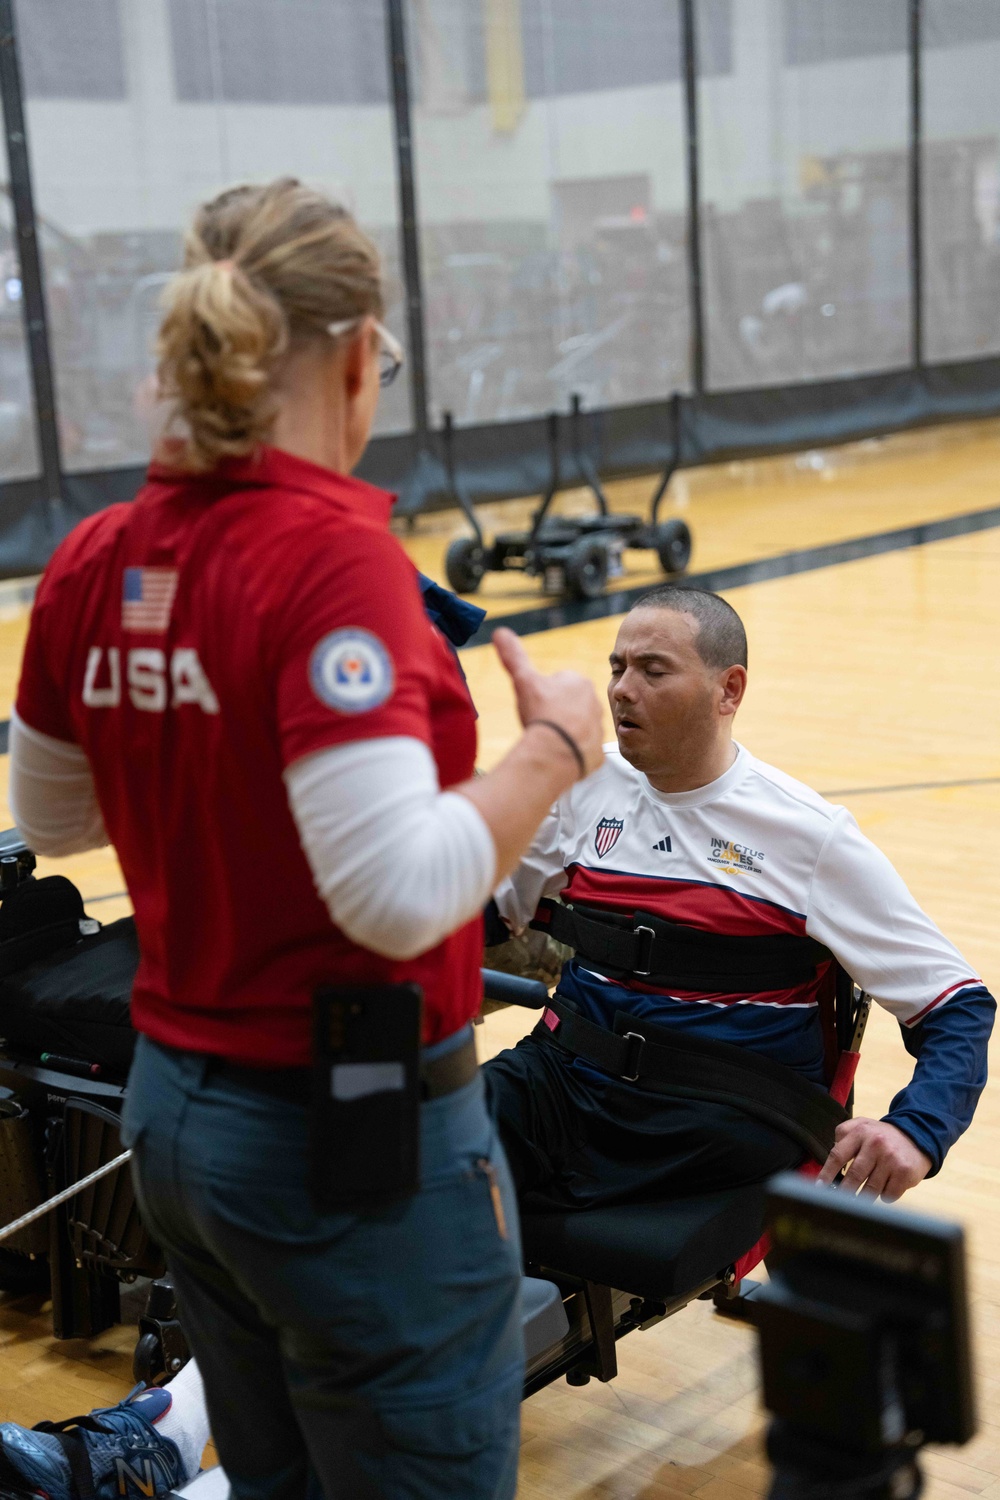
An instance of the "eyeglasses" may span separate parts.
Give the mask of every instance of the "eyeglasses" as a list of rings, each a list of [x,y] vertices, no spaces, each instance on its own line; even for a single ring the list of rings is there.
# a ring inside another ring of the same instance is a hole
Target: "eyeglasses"
[[[398,340],[377,320],[373,319],[373,325],[380,339],[379,360],[379,384],[384,387],[391,385],[404,361],[404,350]],[[366,315],[360,315],[355,317],[334,322],[327,326],[327,333],[335,338],[346,333],[361,323]]]

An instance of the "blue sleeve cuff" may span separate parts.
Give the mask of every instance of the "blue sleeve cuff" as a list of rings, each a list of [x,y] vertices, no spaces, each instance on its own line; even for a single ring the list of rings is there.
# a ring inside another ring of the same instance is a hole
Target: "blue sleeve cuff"
[[[949,1149],[971,1123],[980,1096],[987,1080],[987,1055],[997,1004],[984,986],[962,991],[913,1028],[902,1028],[904,1046],[916,1060],[912,1081],[893,1099],[885,1119],[902,1130],[932,1159],[931,1176],[939,1170]]]
[[[913,1115],[904,1109],[897,1112],[893,1111],[883,1117],[886,1123],[892,1124],[906,1135],[922,1151],[930,1158],[932,1164],[928,1176],[936,1176],[943,1163],[943,1155],[939,1135],[947,1132],[941,1132],[937,1135],[927,1127],[927,1123],[918,1115]]]

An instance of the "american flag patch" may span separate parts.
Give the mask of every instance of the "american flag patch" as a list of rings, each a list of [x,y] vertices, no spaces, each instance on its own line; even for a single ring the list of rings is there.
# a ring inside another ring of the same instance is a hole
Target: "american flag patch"
[[[123,574],[122,607],[121,627],[126,631],[161,633],[166,632],[178,582],[177,569],[157,567],[126,567]]]
[[[616,843],[624,827],[624,820],[608,817],[602,817],[597,825],[595,835],[595,846],[598,857],[602,859],[609,853]]]

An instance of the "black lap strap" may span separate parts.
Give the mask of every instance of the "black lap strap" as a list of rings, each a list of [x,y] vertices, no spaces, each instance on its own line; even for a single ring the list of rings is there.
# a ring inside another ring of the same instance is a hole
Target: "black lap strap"
[[[617,1011],[613,1032],[584,1019],[555,995],[534,1034],[555,1041],[560,1047],[619,1079],[673,1097],[705,1100],[734,1107],[791,1137],[818,1162],[824,1162],[834,1143],[836,1127],[849,1117],[843,1107],[822,1090],[782,1064],[730,1044],[676,1035],[669,1029]]]
[[[60,1423],[44,1422],[36,1424],[33,1430],[49,1433],[60,1443],[69,1466],[73,1485],[73,1500],[96,1500],[96,1493],[88,1450],[78,1435],[66,1428],[86,1426],[89,1430],[101,1431],[105,1430],[91,1416],[68,1419]]]
[[[90,1461],[87,1448],[76,1434],[69,1432],[55,1434],[62,1446],[69,1465],[76,1494],[76,1500],[97,1500]]]
[[[829,950],[808,936],[791,934],[744,936],[711,933],[668,921],[638,909],[631,918],[601,909],[542,900],[531,925],[574,949],[578,957],[610,978],[638,978],[652,986],[713,993],[752,994],[792,988],[814,979],[817,965],[831,958]]]

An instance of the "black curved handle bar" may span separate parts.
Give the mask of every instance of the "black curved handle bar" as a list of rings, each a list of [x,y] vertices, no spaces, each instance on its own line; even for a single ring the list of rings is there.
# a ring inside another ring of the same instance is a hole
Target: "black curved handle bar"
[[[543,1008],[548,1002],[549,994],[545,985],[538,981],[483,968],[482,973],[485,999],[508,1003],[534,1009]]]

